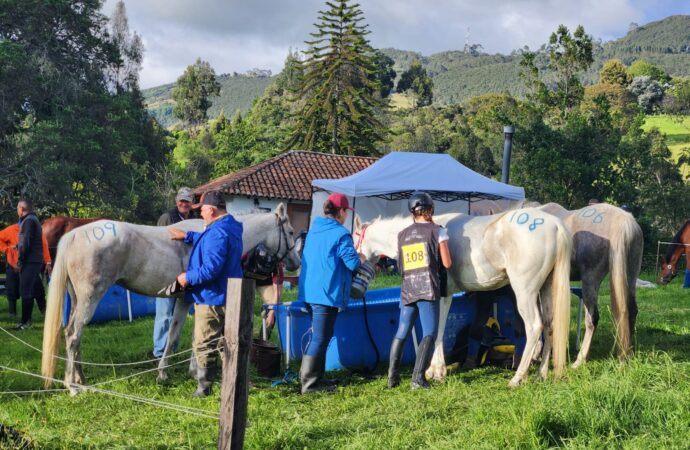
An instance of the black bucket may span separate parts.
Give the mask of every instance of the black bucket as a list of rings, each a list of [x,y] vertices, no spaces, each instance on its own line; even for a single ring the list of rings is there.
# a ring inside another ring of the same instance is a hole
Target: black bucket
[[[255,338],[252,343],[252,347],[250,355],[250,361],[255,367],[259,376],[270,377],[278,376],[280,372],[280,352],[277,346],[272,342]]]

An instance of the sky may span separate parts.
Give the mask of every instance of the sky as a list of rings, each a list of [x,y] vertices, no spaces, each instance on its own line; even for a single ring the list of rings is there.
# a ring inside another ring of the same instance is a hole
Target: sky
[[[358,0],[371,33],[368,38],[374,48],[395,48],[419,52],[425,56],[448,50],[462,50],[465,44],[481,44],[486,53],[506,53],[526,45],[535,50],[547,42],[550,34],[562,23],[573,31],[581,23],[587,33],[604,42],[622,37],[626,34],[630,23],[644,24],[678,14],[690,15],[690,0]],[[141,35],[144,43],[145,53],[140,80],[141,88],[147,88],[173,82],[198,58],[209,62],[217,74],[237,72],[243,73],[253,68],[270,69],[275,74],[281,70],[289,49],[305,50],[304,42],[315,29],[319,10],[325,9],[325,0],[125,0],[130,29]],[[102,11],[108,16],[112,14],[117,0],[106,0]]]

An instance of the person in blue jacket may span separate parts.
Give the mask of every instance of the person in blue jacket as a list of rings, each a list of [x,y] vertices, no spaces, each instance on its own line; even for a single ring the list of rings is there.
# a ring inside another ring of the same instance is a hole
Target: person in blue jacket
[[[228,278],[241,278],[243,274],[240,262],[243,250],[242,243],[243,226],[233,216],[227,213],[224,198],[220,191],[208,191],[203,195],[200,203],[193,207],[201,207],[201,216],[205,223],[205,230],[201,232],[187,232],[174,228],[170,229],[171,239],[182,240],[192,248],[187,271],[177,275],[177,281],[185,290],[185,298],[195,302],[195,316],[193,346],[198,364],[197,377],[198,387],[192,396],[203,397],[210,395],[212,384],[217,375],[217,366],[218,352],[224,328],[227,285]]]
[[[325,356],[328,344],[333,334],[335,322],[339,310],[345,310],[349,298],[353,272],[360,267],[360,257],[355,249],[350,232],[343,226],[348,216],[348,210],[354,211],[350,206],[346,196],[339,193],[332,193],[323,205],[324,216],[315,219],[307,235],[303,250],[299,283],[298,300],[306,303],[312,320],[312,337],[303,356],[300,370],[301,394],[330,390],[331,386],[323,385],[321,379],[325,371]]]

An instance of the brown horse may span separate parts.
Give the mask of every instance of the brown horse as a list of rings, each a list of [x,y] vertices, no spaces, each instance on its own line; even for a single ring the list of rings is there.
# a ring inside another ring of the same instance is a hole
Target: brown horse
[[[677,276],[678,271],[677,266],[681,256],[685,253],[687,266],[686,269],[686,281],[683,287],[690,287],[689,275],[690,271],[690,259],[687,257],[690,252],[690,220],[687,220],[673,238],[672,242],[662,260],[662,271],[659,280],[660,284],[668,284],[673,278]]]
[[[62,236],[72,230],[83,225],[99,220],[104,219],[103,217],[83,219],[61,216],[56,216],[47,219],[42,222],[42,232],[48,244],[51,260],[55,261],[58,243]]]

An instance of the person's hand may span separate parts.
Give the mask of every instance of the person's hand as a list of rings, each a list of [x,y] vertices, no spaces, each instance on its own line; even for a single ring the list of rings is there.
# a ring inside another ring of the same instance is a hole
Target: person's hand
[[[358,254],[361,264],[362,263],[363,263],[367,261],[367,258],[361,253]]]
[[[186,236],[186,232],[177,228],[171,228],[168,230],[172,240],[184,240]]]
[[[45,274],[49,277],[51,276],[52,272],[52,265],[51,263],[47,263],[45,267]]]
[[[176,278],[178,282],[182,287],[187,287],[186,272],[182,272]]]

